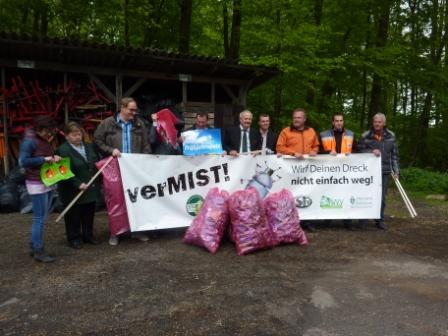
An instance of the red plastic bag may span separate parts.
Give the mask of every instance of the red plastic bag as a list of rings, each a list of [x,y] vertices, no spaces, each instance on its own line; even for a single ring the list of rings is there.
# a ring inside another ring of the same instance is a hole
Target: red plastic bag
[[[238,255],[243,255],[257,250],[271,247],[275,245],[272,233],[266,219],[262,201],[257,190],[251,187],[247,189],[233,193],[229,198],[228,203],[231,222],[231,240],[235,242]]]
[[[109,221],[109,230],[112,235],[118,235],[130,231],[129,221],[125,201],[122,183],[119,166],[117,158],[114,158],[102,172],[103,180],[104,195]],[[96,163],[96,167],[99,169],[104,165],[109,158],[106,158]]]
[[[229,196],[228,191],[220,191],[219,188],[213,188],[208,193],[199,213],[186,232],[183,241],[184,243],[191,244],[203,247],[213,254],[217,252],[218,249],[228,222],[228,209],[226,201]]]
[[[284,243],[296,243],[300,245],[305,245],[309,243],[306,236],[300,225],[299,215],[295,204],[295,200],[291,192],[286,189],[283,189],[277,193],[270,194],[264,201],[264,206],[268,222],[274,236],[274,240],[279,244]]]

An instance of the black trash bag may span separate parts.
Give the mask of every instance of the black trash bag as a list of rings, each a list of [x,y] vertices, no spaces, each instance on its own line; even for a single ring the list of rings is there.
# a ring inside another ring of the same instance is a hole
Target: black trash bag
[[[13,168],[7,176],[6,175],[5,181],[10,181],[18,185],[23,184],[25,184],[26,174],[25,169],[20,167],[21,166],[17,166]]]
[[[27,214],[32,212],[32,202],[31,197],[28,193],[27,189],[25,185],[18,185],[19,201],[19,210],[21,214]]]
[[[0,186],[0,212],[5,213],[15,212],[19,211],[19,195],[17,187],[17,184],[11,181],[6,180]]]

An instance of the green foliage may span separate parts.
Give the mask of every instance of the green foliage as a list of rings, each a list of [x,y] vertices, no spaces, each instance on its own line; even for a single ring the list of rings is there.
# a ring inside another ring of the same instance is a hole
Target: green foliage
[[[400,180],[406,190],[417,192],[421,192],[427,194],[448,194],[448,173],[443,173],[435,172],[419,168],[408,168],[406,169],[402,169],[400,173]]]
[[[448,159],[444,152],[448,145],[448,96],[446,92],[448,81],[447,39],[443,37],[448,28],[447,1],[351,0],[326,1],[316,0],[242,0],[241,17],[240,62],[244,64],[274,66],[281,70],[282,75],[248,92],[248,106],[256,115],[265,112],[275,115],[274,125],[279,129],[289,124],[291,112],[295,107],[303,107],[308,111],[310,124],[317,129],[329,128],[331,115],[336,111],[344,112],[347,126],[359,134],[369,126],[371,114],[379,110],[387,115],[388,125],[398,136],[403,167],[418,165],[444,171],[448,169]],[[180,13],[180,1],[154,0],[0,0],[0,30],[81,39],[123,45],[127,43],[132,46],[177,50],[179,41]],[[200,55],[224,56],[224,30],[223,5],[227,7],[230,26],[232,15],[232,0],[193,0],[190,40],[190,53]],[[380,87],[378,98],[374,96],[374,84]]]

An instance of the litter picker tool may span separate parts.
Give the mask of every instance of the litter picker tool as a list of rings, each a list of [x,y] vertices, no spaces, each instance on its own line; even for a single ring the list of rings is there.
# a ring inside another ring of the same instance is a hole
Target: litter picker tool
[[[391,174],[393,179],[408,210],[410,214],[411,218],[413,218],[417,216],[417,213],[410,200],[406,193],[397,176],[393,173]]]
[[[69,204],[61,213],[56,219],[56,223],[60,221],[60,220],[70,209],[82,195],[90,186],[94,181],[108,165],[112,160],[115,157],[111,156],[105,163],[89,181],[87,184],[87,188],[83,190],[81,190]]]

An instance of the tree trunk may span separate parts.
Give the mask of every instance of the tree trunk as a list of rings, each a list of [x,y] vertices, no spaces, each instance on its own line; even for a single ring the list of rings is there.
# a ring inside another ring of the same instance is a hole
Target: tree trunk
[[[188,54],[189,52],[190,33],[191,29],[192,2],[192,0],[180,0],[180,15],[179,40],[179,52]]]
[[[126,47],[128,47],[130,44],[129,33],[129,0],[124,0],[123,3],[123,7],[124,27],[124,42]]]
[[[230,58],[229,45],[229,30],[228,17],[228,13],[227,4],[224,0],[222,4],[223,8],[223,40],[224,54],[225,58]]]
[[[29,9],[27,6],[26,8],[22,8],[21,22],[20,31],[21,34],[25,33],[27,29],[27,23],[28,19]]]
[[[375,72],[373,79],[369,112],[368,120],[369,120],[377,113],[386,113],[385,107],[383,103],[386,99],[382,99],[382,95],[386,95],[386,92],[382,92],[382,80],[379,75]],[[376,42],[376,47],[381,48],[385,46],[387,42],[388,36],[389,22],[391,2],[386,0],[381,6],[380,11],[377,18],[378,24],[378,28]]]
[[[436,69],[440,68],[440,64],[442,55],[447,43],[448,33],[448,26],[444,19],[447,16],[448,6],[445,2],[445,7],[439,10],[439,5],[438,0],[432,0],[431,23],[430,46],[431,50],[429,55],[432,68]],[[427,137],[431,119],[431,113],[433,102],[433,89],[441,85],[438,83],[436,78],[431,78],[428,85],[425,98],[423,109],[419,119],[419,130],[416,143],[417,153],[416,152],[417,161],[421,166],[425,165],[427,162],[426,158],[430,152],[430,150]],[[442,18],[439,23],[439,17]]]
[[[230,47],[229,51],[230,59],[234,61],[238,61],[240,53],[240,42],[241,20],[241,4],[242,0],[233,0],[233,8],[232,23],[232,27],[230,41]]]
[[[275,81],[274,88],[274,97],[273,116],[271,121],[273,129],[277,129],[276,128],[279,118],[282,113],[282,104],[283,82],[283,73],[281,72],[277,77]],[[275,22],[278,32],[281,27],[281,10],[277,8],[276,13],[276,17]],[[282,47],[281,38],[278,38],[276,48],[276,52],[278,59],[281,59]]]
[[[363,66],[363,81],[362,102],[360,120],[359,118],[360,124],[360,128],[363,129],[365,124],[364,124],[366,112],[367,98],[367,71],[365,66]]]
[[[322,17],[323,5],[323,1],[325,0],[315,0],[314,5],[314,19],[316,26],[320,26]]]

